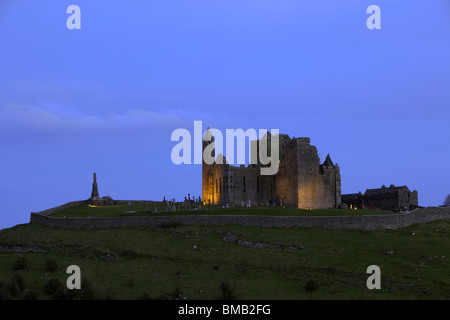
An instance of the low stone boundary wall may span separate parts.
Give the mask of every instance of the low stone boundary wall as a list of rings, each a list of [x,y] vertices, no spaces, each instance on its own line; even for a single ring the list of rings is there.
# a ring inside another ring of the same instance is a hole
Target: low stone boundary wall
[[[46,225],[52,227],[59,227],[79,229],[93,229],[146,226],[155,227],[162,226],[166,224],[201,225],[228,225],[274,227],[285,228],[313,228],[336,229],[360,229],[367,230],[396,229],[401,228],[418,223],[424,223],[437,220],[450,219],[450,208],[427,207],[414,210],[410,212],[402,214],[388,214],[352,216],[330,216],[312,217],[278,216],[236,215],[209,215],[169,216],[123,217],[105,217],[73,218],[49,217],[41,212],[37,213],[31,213],[30,223],[37,223]]]

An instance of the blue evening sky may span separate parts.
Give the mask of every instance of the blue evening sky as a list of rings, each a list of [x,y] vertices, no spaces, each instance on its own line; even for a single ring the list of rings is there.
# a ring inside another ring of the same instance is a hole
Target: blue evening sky
[[[1,146],[0,185],[0,228],[28,222],[30,213],[75,200],[87,199],[90,195],[93,171],[97,173],[100,195],[121,199],[161,200],[164,196],[181,200],[188,194],[201,196],[201,165],[173,165],[170,155],[175,143],[170,138],[173,130],[184,127],[192,132],[194,119],[203,121],[204,131],[208,126],[220,129],[275,129],[295,137],[308,137],[318,149],[323,162],[328,152],[341,168],[343,193],[352,193],[391,184],[407,186],[418,191],[420,205],[440,205],[450,190],[450,3],[446,0],[135,0],[126,1],[97,0],[0,0],[0,140]],[[73,3],[81,7],[81,30],[68,30],[66,8]],[[366,8],[373,3],[381,7],[381,30],[368,30]]]

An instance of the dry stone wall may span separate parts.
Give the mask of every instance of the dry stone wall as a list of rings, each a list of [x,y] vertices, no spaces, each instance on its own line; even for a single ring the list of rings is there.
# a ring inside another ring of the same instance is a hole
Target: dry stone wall
[[[403,228],[412,224],[423,223],[439,220],[450,219],[450,207],[442,208],[434,207],[420,208],[404,214],[381,214],[354,216],[299,217],[291,216],[267,216],[245,215],[201,215],[179,216],[157,216],[135,217],[100,217],[78,218],[51,217],[47,215],[77,204],[73,202],[54,208],[36,213],[31,213],[30,223],[43,224],[52,227],[58,227],[80,229],[92,229],[149,226],[147,227],[156,227],[171,224],[196,225],[232,225],[289,228],[312,228],[337,229],[353,229],[374,230]],[[80,200],[79,204],[84,203]]]

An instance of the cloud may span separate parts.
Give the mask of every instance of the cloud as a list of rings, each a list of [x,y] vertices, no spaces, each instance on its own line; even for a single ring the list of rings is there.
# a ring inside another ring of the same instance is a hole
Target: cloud
[[[0,132],[3,142],[16,142],[57,137],[80,137],[100,135],[130,135],[142,132],[152,132],[171,131],[179,127],[192,126],[193,121],[205,116],[202,112],[194,111],[189,112],[182,110],[166,110],[158,111],[139,108],[126,110],[122,113],[114,112],[109,112],[99,115],[89,114],[72,106],[41,101],[39,103],[31,104],[11,103],[0,105]]]

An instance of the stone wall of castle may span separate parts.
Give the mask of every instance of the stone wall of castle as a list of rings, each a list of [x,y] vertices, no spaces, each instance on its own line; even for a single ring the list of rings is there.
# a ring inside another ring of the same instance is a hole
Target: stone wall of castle
[[[298,207],[298,166],[299,168],[297,153],[297,144],[295,140],[291,140],[288,136],[280,136],[280,164],[278,173],[276,176],[275,187],[278,200],[280,205],[284,205],[292,207]]]

